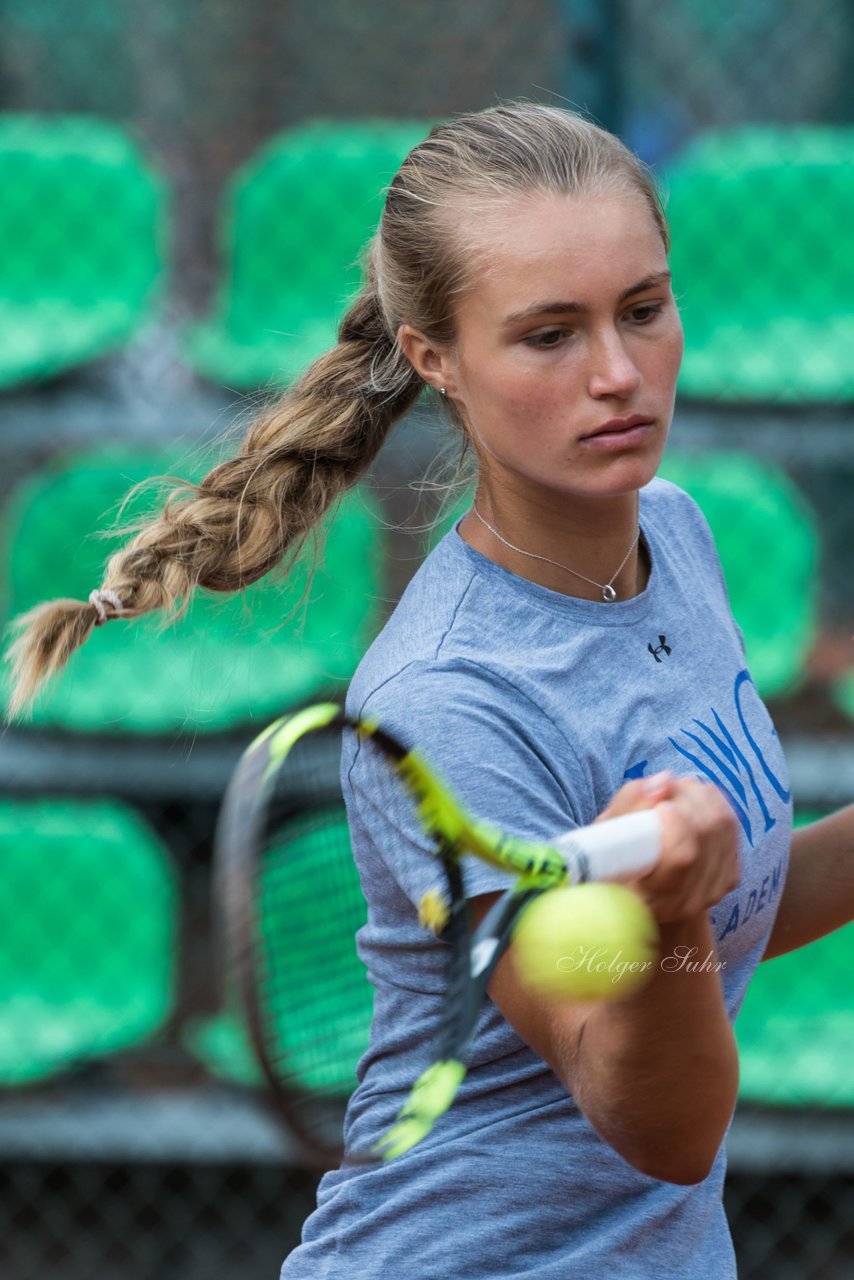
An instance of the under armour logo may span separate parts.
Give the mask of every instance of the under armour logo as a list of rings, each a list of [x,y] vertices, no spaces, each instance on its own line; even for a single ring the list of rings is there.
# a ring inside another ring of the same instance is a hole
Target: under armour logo
[[[659,644],[656,648],[650,643],[648,646],[648,650],[659,664],[662,660],[659,654],[664,653],[669,656],[671,653],[671,647],[666,644],[666,636],[662,634],[659,637]]]

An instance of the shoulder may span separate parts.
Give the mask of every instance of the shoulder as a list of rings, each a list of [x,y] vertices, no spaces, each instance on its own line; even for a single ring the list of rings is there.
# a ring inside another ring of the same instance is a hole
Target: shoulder
[[[470,685],[481,691],[486,684],[515,703],[525,700],[521,686],[528,688],[528,699],[537,697],[519,664],[519,654],[529,652],[544,635],[543,605],[532,594],[535,589],[475,552],[452,530],[430,553],[416,571],[383,628],[364,655],[352,679],[347,707],[358,713],[370,698],[413,697],[423,688],[428,697],[440,696],[448,684],[451,698]]]
[[[364,677],[351,683],[347,698],[348,714],[381,716],[391,729],[404,732],[407,726],[427,728],[438,723],[471,734],[503,722],[513,727],[517,734],[525,734],[533,725],[540,734],[550,723],[547,713],[525,692],[516,686],[504,673],[485,661],[478,661],[452,652],[432,658],[413,658],[397,666],[382,679],[372,681]]]
[[[691,521],[697,516],[705,520],[697,503],[683,488],[661,476],[657,476],[639,492],[642,510],[649,516],[666,516]]]
[[[518,831],[527,818],[545,810],[549,820],[524,834],[541,839],[558,813],[562,815],[562,830],[576,812],[589,808],[590,780],[577,746],[541,704],[491,665],[450,654],[436,659],[411,659],[378,684],[351,683],[345,706],[349,715],[372,717],[408,746],[417,747],[476,812],[487,812],[508,829]],[[344,750],[345,773],[359,763],[360,753],[356,743]]]
[[[511,829],[537,839],[571,824],[583,783],[582,772],[570,743],[544,710],[497,672],[460,657],[437,660],[412,660],[373,689],[348,692],[347,713],[371,716],[407,745],[416,746],[472,809]],[[351,784],[356,784],[360,753],[355,744],[344,752],[344,768]]]
[[[640,509],[642,522],[653,526],[663,539],[672,544],[677,543],[682,551],[695,553],[701,561],[711,556],[717,562],[717,551],[713,534],[703,511],[692,496],[673,482],[658,476],[641,490]]]
[[[640,491],[640,515],[646,520],[690,530],[702,531],[704,535],[711,536],[707,520],[693,498],[676,484],[662,476],[658,476]]]
[[[348,703],[355,698],[361,705],[369,693],[403,673],[414,663],[430,662],[439,658],[448,645],[473,584],[473,573],[460,556],[454,554],[453,543],[444,538],[423,560],[404,589],[382,628],[364,654],[352,679]]]

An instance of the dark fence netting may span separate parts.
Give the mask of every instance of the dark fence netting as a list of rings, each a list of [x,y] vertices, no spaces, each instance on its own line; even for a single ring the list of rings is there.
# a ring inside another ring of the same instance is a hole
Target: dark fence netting
[[[120,513],[129,486],[154,474],[200,478],[261,404],[331,345],[390,175],[434,122],[511,97],[575,105],[619,132],[656,171],[666,195],[686,351],[663,473],[697,498],[714,532],[752,675],[783,740],[798,824],[816,821],[854,796],[854,613],[850,548],[854,540],[854,87],[854,9],[844,0],[755,0],[737,7],[706,0],[426,0],[414,7],[383,0],[214,0],[203,8],[184,0],[0,0],[0,595],[4,623],[44,598],[89,595],[126,522],[154,499],[144,490]],[[0,1280],[180,1280],[270,1277],[298,1239],[318,1178],[268,1106],[252,1046],[221,979],[222,941],[212,878],[215,821],[225,786],[244,746],[278,714],[343,694],[356,665],[429,548],[470,499],[465,476],[449,488],[458,446],[437,406],[420,401],[391,434],[376,463],[329,524],[323,560],[309,583],[310,555],[233,598],[199,592],[188,614],[162,635],[153,623],[103,627],[0,744]],[[728,1211],[744,1280],[843,1280],[854,1266],[854,1014],[849,977],[851,926],[760,967],[736,1024],[741,1054],[740,1102],[729,1139]],[[711,733],[703,742],[723,773],[739,768]],[[761,911],[781,887],[771,883],[746,909]]]

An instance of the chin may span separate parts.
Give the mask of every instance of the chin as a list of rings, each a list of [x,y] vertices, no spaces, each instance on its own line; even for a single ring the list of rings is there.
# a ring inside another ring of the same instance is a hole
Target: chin
[[[626,455],[614,461],[610,476],[602,477],[613,493],[632,491],[642,488],[654,479],[660,467],[664,451],[663,442],[661,447],[632,456]]]
[[[599,476],[591,477],[588,489],[590,496],[615,497],[635,492],[643,488],[655,478],[661,461],[661,454],[657,452],[655,457],[622,458]]]

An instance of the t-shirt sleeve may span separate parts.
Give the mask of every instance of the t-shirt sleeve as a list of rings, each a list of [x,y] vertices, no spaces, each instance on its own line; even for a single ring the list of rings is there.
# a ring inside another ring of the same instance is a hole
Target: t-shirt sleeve
[[[578,825],[574,778],[581,785],[580,770],[570,744],[538,707],[502,678],[473,663],[457,660],[446,664],[413,662],[365,699],[363,706],[347,705],[348,713],[371,715],[408,745],[417,746],[435,771],[446,782],[469,813],[528,839],[548,839]],[[342,784],[353,831],[365,831],[386,868],[416,908],[425,892],[443,881],[439,864],[409,799],[377,752],[371,751],[349,733],[342,758]],[[462,864],[467,897],[507,888],[516,878],[469,855]]]

